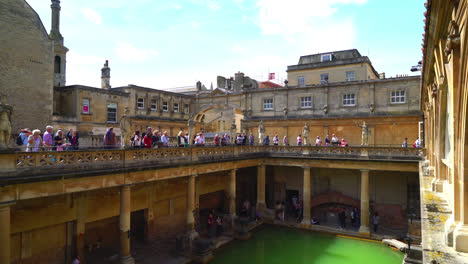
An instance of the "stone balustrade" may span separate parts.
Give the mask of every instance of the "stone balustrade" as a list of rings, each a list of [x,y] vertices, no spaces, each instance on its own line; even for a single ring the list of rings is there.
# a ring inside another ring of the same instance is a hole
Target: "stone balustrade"
[[[14,177],[62,173],[90,173],[100,170],[116,170],[140,168],[142,169],[165,166],[235,160],[254,158],[297,158],[338,160],[342,159],[349,160],[420,161],[425,155],[425,149],[421,148],[368,147],[326,147],[304,146],[259,146],[196,147],[182,148],[138,149],[112,149],[65,151],[27,152],[4,151],[0,153],[0,177]]]

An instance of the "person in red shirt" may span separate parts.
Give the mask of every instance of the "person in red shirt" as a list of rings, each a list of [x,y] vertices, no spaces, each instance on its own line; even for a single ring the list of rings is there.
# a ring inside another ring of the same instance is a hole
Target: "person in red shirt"
[[[152,129],[150,128],[148,128],[147,132],[144,138],[143,139],[144,148],[151,148],[152,146],[152,137],[153,137],[152,133]]]

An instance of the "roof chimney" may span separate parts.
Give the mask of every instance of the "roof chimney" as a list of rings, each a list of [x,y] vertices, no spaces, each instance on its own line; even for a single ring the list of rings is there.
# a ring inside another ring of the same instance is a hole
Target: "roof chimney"
[[[103,89],[109,89],[111,88],[110,81],[110,69],[108,65],[108,60],[106,60],[106,61],[103,68],[101,70],[102,73],[101,78],[101,85]]]

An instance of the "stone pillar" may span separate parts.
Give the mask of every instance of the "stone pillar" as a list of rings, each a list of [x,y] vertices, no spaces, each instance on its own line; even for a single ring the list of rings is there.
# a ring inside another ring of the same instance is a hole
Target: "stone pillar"
[[[120,198],[120,251],[121,263],[129,264],[133,264],[134,260],[131,255],[130,248],[130,230],[131,208],[131,185],[125,185],[121,187]]]
[[[236,215],[236,173],[237,169],[234,169],[230,171],[229,191],[229,213],[230,213],[232,218],[234,218]]]
[[[468,252],[468,175],[468,169],[465,167],[463,175],[459,175],[459,206],[460,222],[457,226],[454,232],[454,247],[456,251],[463,252]]]
[[[187,196],[186,217],[186,229],[187,233],[191,233],[194,232],[195,222],[194,216],[195,204],[195,185],[196,175],[192,175],[188,177],[187,192]]]
[[[8,204],[0,204],[0,263],[10,263],[10,254],[11,250],[10,245],[10,227],[11,229],[10,222],[10,207],[11,203],[6,203]]]
[[[361,226],[360,224],[359,234],[365,236],[370,236],[369,219],[369,170],[367,170],[363,169],[362,171],[361,169]]]
[[[76,213],[77,217],[76,224],[76,252],[77,256],[81,258],[81,263],[86,263],[85,254],[85,227],[87,212],[87,193],[83,192],[76,195]]]
[[[261,212],[263,216],[263,214],[265,207],[265,182],[266,166],[264,164],[257,166],[257,206],[256,204],[257,211]]]
[[[311,194],[311,178],[310,167],[304,167],[303,170],[304,170],[303,179],[303,219],[301,225],[301,226],[306,227],[310,226],[311,224],[310,214]]]

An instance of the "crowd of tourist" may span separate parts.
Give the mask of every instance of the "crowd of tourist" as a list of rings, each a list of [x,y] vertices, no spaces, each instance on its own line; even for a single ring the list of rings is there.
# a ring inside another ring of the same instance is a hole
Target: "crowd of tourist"
[[[63,129],[58,129],[54,132],[52,126],[47,126],[42,136],[40,129],[31,130],[27,128],[21,130],[16,142],[18,146],[24,147],[27,152],[36,151],[46,151],[51,150],[55,151],[72,150],[79,150],[79,135],[77,131],[70,129],[65,133]],[[168,136],[167,131],[153,131],[150,126],[143,133],[138,130],[134,132],[130,139],[130,146],[136,148],[163,148],[175,145],[171,142],[174,140]],[[217,134],[211,138],[209,144],[214,146],[243,145],[255,146],[255,137],[253,134],[239,133],[232,136],[226,133],[221,135]],[[345,138],[339,139],[334,133],[330,138],[328,134],[323,140],[318,136],[313,140],[306,142],[300,133],[296,139],[296,145],[301,146],[305,144],[319,146],[347,147],[349,146]],[[201,147],[208,144],[203,130],[193,136],[190,143],[189,132],[179,131],[176,138],[176,145],[178,147],[196,146]],[[118,140],[116,135],[111,126],[107,130],[103,138],[102,146],[107,149],[116,148],[122,145]],[[286,135],[281,141],[278,133],[275,133],[271,141],[268,134],[260,141],[263,145],[269,146],[271,142],[274,147],[280,145],[287,146],[291,145]],[[420,148],[420,141],[418,137],[412,146],[415,148]],[[401,147],[408,148],[408,140],[406,137]]]

